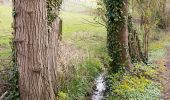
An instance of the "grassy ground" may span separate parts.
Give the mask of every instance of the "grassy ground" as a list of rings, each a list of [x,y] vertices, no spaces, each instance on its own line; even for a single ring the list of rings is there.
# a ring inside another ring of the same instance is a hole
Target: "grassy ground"
[[[10,50],[11,52],[10,48],[10,44],[9,44],[11,36],[11,31],[12,33],[11,26],[12,20],[11,11],[10,7],[7,7],[0,5],[0,58],[8,57],[10,54]]]
[[[84,32],[89,33],[94,33],[98,35],[106,35],[102,33],[105,33],[106,29],[102,26],[96,25],[88,22],[93,22],[93,20],[94,16],[91,16],[83,14],[77,13],[61,12],[61,17],[63,20],[63,38],[66,39],[67,39],[75,35],[80,35],[84,33]]]

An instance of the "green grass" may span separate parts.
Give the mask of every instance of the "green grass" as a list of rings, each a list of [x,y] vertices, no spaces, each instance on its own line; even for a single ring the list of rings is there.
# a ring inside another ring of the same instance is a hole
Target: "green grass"
[[[11,34],[12,31],[11,26],[12,20],[11,7],[7,6],[4,6],[0,5],[0,58],[5,58],[10,56],[11,49],[10,48],[10,44],[9,44],[11,39],[10,39],[12,35]]]
[[[170,45],[169,44],[170,39],[168,34],[170,33],[163,32],[158,33],[163,35],[161,36],[159,41],[152,41],[149,45],[149,49],[150,53],[149,51],[150,59],[149,59],[151,62],[156,60],[159,59],[163,59],[165,57],[166,53],[166,46]]]
[[[94,21],[93,20],[94,16],[91,16],[78,13],[77,13],[61,12],[61,17],[63,20],[63,38],[68,39],[69,37],[69,39],[74,36],[77,35],[81,35],[85,33],[91,33],[89,34],[93,33],[99,35],[106,35],[102,33],[106,33],[106,29],[102,26],[98,26],[100,25],[89,23]]]
[[[104,56],[108,55],[105,53],[107,52],[106,47],[106,30],[104,26],[96,25],[98,24],[93,25],[90,23],[85,20],[87,20],[91,22],[93,21],[94,16],[91,16],[78,13],[73,13],[63,12],[62,11],[61,16],[63,20],[63,40],[75,45],[78,48],[83,50],[89,53],[88,54],[88,55],[93,56]]]
[[[7,36],[5,35],[10,35],[11,31],[12,16],[11,7],[7,6],[8,7],[0,5],[0,27],[1,25],[0,30],[0,35]]]
[[[85,100],[85,98],[87,94],[87,92],[91,92],[93,84],[93,81],[96,76],[97,75],[98,75],[101,70],[102,65],[101,62],[96,59],[88,59],[78,66],[76,66],[77,70],[76,72],[75,70],[74,77],[71,79],[70,84],[67,85],[67,89],[65,90],[63,90],[66,95],[67,93],[68,98],[67,100]],[[65,100],[67,99],[63,99]]]

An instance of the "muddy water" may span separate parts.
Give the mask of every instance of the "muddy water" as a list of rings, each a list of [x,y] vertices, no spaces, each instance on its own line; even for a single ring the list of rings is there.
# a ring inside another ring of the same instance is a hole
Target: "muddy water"
[[[95,82],[96,88],[93,93],[92,96],[92,100],[103,100],[104,98],[104,94],[106,90],[106,86],[105,77],[105,73],[100,74],[96,79]]]

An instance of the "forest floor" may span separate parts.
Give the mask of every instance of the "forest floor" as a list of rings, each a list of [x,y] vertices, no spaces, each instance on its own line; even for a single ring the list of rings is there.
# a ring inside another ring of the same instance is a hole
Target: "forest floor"
[[[170,100],[170,83],[169,85],[170,81],[170,47],[166,47],[167,51],[166,56],[165,60],[166,58],[166,63],[165,67],[166,65],[166,70],[163,74],[164,81],[162,83],[164,87],[164,94],[163,99],[166,100]]]

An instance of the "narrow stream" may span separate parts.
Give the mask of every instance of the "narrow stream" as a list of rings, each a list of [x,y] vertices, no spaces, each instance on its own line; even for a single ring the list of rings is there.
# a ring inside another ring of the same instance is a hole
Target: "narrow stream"
[[[96,88],[93,93],[92,96],[92,100],[103,100],[104,99],[104,95],[106,88],[105,75],[105,73],[100,74],[97,78],[96,77],[95,84]]]

